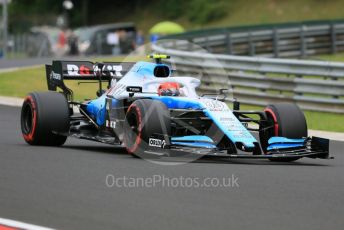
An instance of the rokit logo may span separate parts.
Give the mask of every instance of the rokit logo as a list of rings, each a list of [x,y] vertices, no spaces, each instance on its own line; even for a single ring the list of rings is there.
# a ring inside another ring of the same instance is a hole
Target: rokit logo
[[[59,80],[60,82],[61,78],[61,74],[56,73],[53,71],[51,71],[50,75],[50,79]]]
[[[164,148],[166,142],[164,141],[166,140],[162,140],[153,138],[149,138],[149,146],[155,147]]]
[[[109,76],[113,76],[122,77],[123,76],[121,72],[123,69],[122,65],[111,65],[105,64],[102,69],[103,72],[107,72],[111,75]],[[97,65],[94,65],[93,68],[94,73],[97,74],[95,73],[99,72],[99,69]]]
[[[71,64],[67,64],[67,69],[68,75],[73,76],[78,76],[80,75],[79,71],[79,67],[77,65]]]
[[[90,74],[96,75],[100,70],[96,64],[95,66],[94,64],[92,72],[91,69],[90,68],[84,65],[81,65],[80,67],[74,64],[68,64],[66,65],[67,69],[67,72],[69,76],[73,76],[92,75]],[[121,72],[123,69],[122,65],[111,65],[105,64],[102,69],[103,73],[107,72],[110,76],[114,76],[121,77],[123,76]]]

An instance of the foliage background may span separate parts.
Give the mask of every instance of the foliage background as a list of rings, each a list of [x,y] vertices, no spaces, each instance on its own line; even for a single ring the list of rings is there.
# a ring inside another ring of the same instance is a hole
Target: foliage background
[[[156,0],[99,0],[95,1],[87,0],[72,0],[74,4],[74,8],[68,13],[72,27],[87,25],[128,21],[134,22],[142,29],[146,31],[156,23],[165,20],[171,20],[181,24],[188,29],[197,29],[207,27],[211,27],[268,23],[324,19],[337,19],[344,18],[344,0],[338,0],[239,0]],[[12,0],[10,7],[10,28],[12,32],[20,31],[25,31],[33,25],[51,24],[52,25],[56,24],[56,16],[63,14],[62,0]]]

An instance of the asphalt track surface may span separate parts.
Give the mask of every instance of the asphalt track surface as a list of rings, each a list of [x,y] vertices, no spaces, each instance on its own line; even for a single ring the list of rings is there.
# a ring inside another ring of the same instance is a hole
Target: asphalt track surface
[[[342,229],[344,224],[344,162],[343,143],[331,142],[331,150],[336,159],[324,160],[303,159],[294,163],[281,164],[262,160],[236,160],[228,161],[207,159],[179,166],[165,166],[134,158],[109,146],[90,142],[70,139],[63,148],[27,146],[21,137],[19,120],[20,108],[0,106],[0,217],[58,229],[270,229]],[[118,177],[151,177],[155,175],[163,175],[168,178],[181,177],[201,178],[212,177],[219,178],[230,177],[233,173],[238,179],[239,187],[200,188],[170,187],[157,186],[148,188],[131,188],[107,187],[105,182],[108,173]]]

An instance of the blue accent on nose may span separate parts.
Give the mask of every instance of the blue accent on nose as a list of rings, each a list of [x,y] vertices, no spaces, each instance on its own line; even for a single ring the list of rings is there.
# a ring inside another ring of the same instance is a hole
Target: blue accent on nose
[[[173,137],[170,139],[173,141],[180,141],[197,142],[203,142],[214,143],[213,141],[210,137],[201,135],[191,135],[189,136]]]

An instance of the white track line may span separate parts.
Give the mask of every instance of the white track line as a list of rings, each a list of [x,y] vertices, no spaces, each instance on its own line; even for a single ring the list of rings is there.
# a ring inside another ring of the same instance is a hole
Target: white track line
[[[21,107],[23,103],[24,98],[10,97],[4,96],[0,96],[0,104],[3,105],[12,106]]]
[[[13,220],[8,219],[0,218],[0,225],[4,225],[10,227],[26,230],[53,230],[52,228],[48,228],[35,225],[26,223]]]
[[[317,130],[308,130],[308,134],[309,136],[313,136],[327,138],[331,140],[343,141],[344,143],[344,132],[332,132]]]
[[[18,67],[4,68],[0,68],[0,73],[5,73],[12,72],[20,70],[30,69],[37,68],[44,66],[44,64],[40,64],[42,65],[34,65],[28,66]]]

